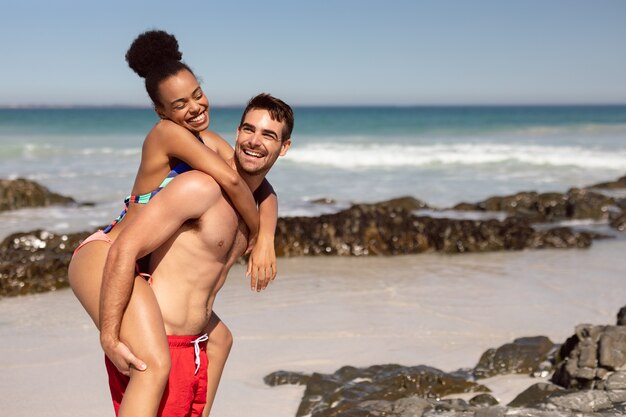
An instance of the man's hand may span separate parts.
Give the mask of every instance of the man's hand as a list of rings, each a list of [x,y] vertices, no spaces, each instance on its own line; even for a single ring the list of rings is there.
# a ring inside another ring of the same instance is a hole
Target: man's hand
[[[253,248],[248,261],[248,267],[246,275],[250,280],[251,289],[258,292],[266,288],[269,283],[274,280],[277,274],[276,265],[276,257],[273,239],[268,239],[260,235]]]
[[[133,354],[127,346],[118,339],[101,335],[101,345],[106,355],[123,375],[130,376],[130,367],[132,366],[138,370],[143,371],[147,369],[147,365]]]

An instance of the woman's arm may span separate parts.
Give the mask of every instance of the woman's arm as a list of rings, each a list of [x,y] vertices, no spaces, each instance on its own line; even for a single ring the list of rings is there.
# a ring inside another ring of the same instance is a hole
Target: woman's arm
[[[250,240],[255,242],[259,228],[259,216],[256,204],[250,190],[247,185],[233,168],[227,164],[223,158],[217,153],[201,143],[190,131],[170,121],[161,121],[155,130],[153,140],[157,142],[157,146],[169,157],[176,158],[188,164],[194,169],[201,171],[213,177],[229,196],[237,210],[250,230]],[[224,141],[226,145],[230,146]]]
[[[270,281],[274,279],[277,273],[274,240],[278,214],[278,204],[277,197],[270,183],[265,178],[263,182],[254,193],[255,199],[260,202],[259,208],[260,220],[260,226],[258,239],[251,253],[248,263],[247,274],[250,278],[251,289],[258,291],[266,288]]]

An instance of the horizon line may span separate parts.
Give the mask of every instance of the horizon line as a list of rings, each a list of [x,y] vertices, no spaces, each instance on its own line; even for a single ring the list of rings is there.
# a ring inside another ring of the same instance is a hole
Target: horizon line
[[[429,104],[425,103],[419,104],[350,104],[346,103],[338,104],[295,104],[290,106],[296,108],[411,108],[454,107],[581,107],[585,106],[590,107],[617,107],[626,106],[626,101],[622,103],[601,102],[579,103],[560,103],[556,102],[552,103],[445,103]],[[130,104],[0,104],[0,110],[23,109],[113,109],[117,108],[122,109],[133,109],[150,110],[154,109],[151,105]],[[231,108],[236,109],[244,108],[246,105],[229,104],[211,106],[212,108],[221,109],[227,109]]]

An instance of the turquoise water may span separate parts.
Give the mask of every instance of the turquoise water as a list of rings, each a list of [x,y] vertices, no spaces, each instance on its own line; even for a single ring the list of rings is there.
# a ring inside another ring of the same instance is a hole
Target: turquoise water
[[[626,106],[509,106],[505,107],[321,107],[295,108],[296,120],[292,147],[287,156],[280,160],[268,177],[279,193],[281,215],[304,215],[336,210],[356,201],[375,201],[410,194],[436,207],[446,207],[461,201],[477,201],[493,195],[513,193],[524,190],[565,191],[572,186],[582,186],[619,177],[626,174]],[[24,211],[0,214],[4,230],[21,228],[28,222],[61,228],[78,228],[105,223],[117,215],[122,197],[130,190],[139,161],[142,140],[157,119],[151,108],[90,108],[52,109],[0,109],[0,178],[24,177],[38,181],[54,191],[71,196],[81,201],[94,201],[96,206],[89,209],[51,209]],[[213,108],[211,112],[211,128],[232,143],[242,108]],[[337,203],[326,207],[311,202],[322,197],[334,199]]]

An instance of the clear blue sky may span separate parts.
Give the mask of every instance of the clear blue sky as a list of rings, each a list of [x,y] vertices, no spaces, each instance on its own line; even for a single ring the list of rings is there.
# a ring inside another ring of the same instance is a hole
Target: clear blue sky
[[[479,104],[626,103],[626,1],[622,0],[510,0],[407,0],[369,1],[365,0],[265,1],[138,1],[0,0],[0,47],[2,66],[0,81],[0,105],[149,104],[142,82],[127,66],[123,57],[132,40],[142,31],[156,27],[177,35],[185,60],[203,80],[205,90],[214,106],[240,104],[259,91],[268,91],[296,105],[335,104]]]

